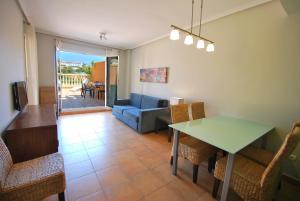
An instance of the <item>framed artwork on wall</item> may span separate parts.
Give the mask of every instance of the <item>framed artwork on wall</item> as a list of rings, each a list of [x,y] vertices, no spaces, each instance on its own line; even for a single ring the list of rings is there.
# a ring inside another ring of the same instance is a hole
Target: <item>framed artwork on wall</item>
[[[140,81],[143,82],[163,83],[167,83],[168,79],[168,67],[158,67],[156,68],[144,68],[140,69]]]

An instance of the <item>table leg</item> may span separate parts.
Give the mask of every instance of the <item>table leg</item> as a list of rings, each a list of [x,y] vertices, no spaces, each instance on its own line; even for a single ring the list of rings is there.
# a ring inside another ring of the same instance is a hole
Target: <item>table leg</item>
[[[174,129],[173,128],[174,132],[173,147],[173,175],[177,175],[177,169],[178,157],[178,153],[179,137],[179,131]]]
[[[230,185],[230,181],[232,173],[234,160],[234,154],[228,153],[227,163],[226,166],[225,175],[222,191],[221,197],[221,201],[226,201],[227,199],[227,197]]]

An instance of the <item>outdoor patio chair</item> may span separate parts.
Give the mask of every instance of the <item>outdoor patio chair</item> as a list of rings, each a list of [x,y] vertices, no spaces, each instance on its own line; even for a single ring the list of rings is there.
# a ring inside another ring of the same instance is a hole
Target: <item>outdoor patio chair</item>
[[[82,83],[81,94],[81,95],[84,99],[86,97],[86,93],[89,92],[91,97],[95,98],[94,97],[95,93],[95,87],[93,85],[89,84]]]

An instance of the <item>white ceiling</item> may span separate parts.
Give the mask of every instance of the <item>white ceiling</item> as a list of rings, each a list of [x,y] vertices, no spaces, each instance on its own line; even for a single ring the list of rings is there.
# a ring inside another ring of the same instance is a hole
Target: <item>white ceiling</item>
[[[130,49],[164,36],[169,33],[171,24],[184,27],[188,27],[190,23],[191,7],[191,0],[20,0],[22,6],[30,22],[34,24],[38,32],[46,33],[88,42],[124,49]],[[203,21],[209,21],[252,7],[266,2],[271,0],[204,0]],[[199,24],[199,4],[200,0],[195,0],[195,23]],[[99,38],[99,32],[107,32],[108,41],[101,41]]]

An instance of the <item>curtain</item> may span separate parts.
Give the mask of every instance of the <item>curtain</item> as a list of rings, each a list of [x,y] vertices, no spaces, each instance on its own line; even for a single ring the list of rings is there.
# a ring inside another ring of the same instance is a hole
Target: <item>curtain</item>
[[[27,88],[28,104],[31,105],[38,105],[39,103],[39,92],[38,73],[38,69],[37,48],[37,44],[36,33],[34,27],[31,25],[24,24],[25,40],[25,52],[26,76]]]

